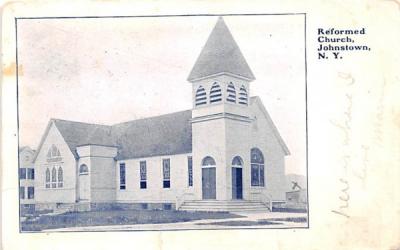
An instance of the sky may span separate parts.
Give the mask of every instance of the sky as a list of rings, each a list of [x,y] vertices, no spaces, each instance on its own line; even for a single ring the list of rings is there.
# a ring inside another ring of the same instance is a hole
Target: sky
[[[38,145],[49,120],[53,118],[110,125],[131,120],[191,109],[192,103],[191,83],[186,80],[198,56],[219,17],[213,16],[198,16],[194,17],[155,17],[76,19],[28,19],[18,20],[18,61],[22,68],[19,77],[19,126],[20,146],[29,146],[35,149]],[[304,32],[304,17],[301,15],[283,16],[226,16],[224,20],[257,79],[250,84],[250,95],[260,97],[292,154],[286,158],[286,173],[306,174],[306,138]]]

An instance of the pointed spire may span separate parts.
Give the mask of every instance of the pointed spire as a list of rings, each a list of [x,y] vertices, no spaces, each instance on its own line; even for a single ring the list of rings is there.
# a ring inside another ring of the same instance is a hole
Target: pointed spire
[[[224,21],[222,17],[219,17],[217,22],[208,39],[195,64],[188,78],[188,81],[192,81],[209,76],[221,73],[228,73],[243,77],[253,81],[255,78],[244,57]]]

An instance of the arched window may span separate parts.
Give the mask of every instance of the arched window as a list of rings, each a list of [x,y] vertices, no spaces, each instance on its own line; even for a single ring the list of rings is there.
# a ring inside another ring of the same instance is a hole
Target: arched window
[[[59,149],[53,144],[49,149],[47,155],[47,161],[49,162],[53,162],[60,161],[61,159],[61,157]]]
[[[86,164],[82,164],[79,169],[79,175],[87,175],[89,171],[87,166]]]
[[[205,89],[201,86],[200,85],[196,92],[195,101],[195,106],[203,105],[207,103],[207,97]]]
[[[63,187],[63,171],[61,165],[58,169],[58,187]]]
[[[255,148],[251,149],[251,185],[254,186],[259,186],[263,187],[264,185],[264,158],[262,153],[258,148]]]
[[[212,86],[210,92],[210,103],[213,103],[218,102],[222,100],[222,94],[220,86],[216,81]]]
[[[50,176],[50,172],[49,168],[47,168],[45,174],[45,186],[46,188],[50,188],[50,178],[51,180]]]
[[[247,105],[248,103],[248,96],[246,88],[243,86],[242,85],[239,91],[239,104],[242,104]]]
[[[51,186],[52,188],[56,188],[57,186],[57,171],[55,167],[52,168],[51,177]]]
[[[243,166],[243,162],[240,156],[237,156],[233,158],[232,163],[232,167],[241,167]]]
[[[212,157],[208,156],[206,157],[202,160],[202,166],[214,166],[216,165],[215,161]]]
[[[225,99],[229,102],[236,103],[236,91],[234,86],[232,82],[231,81],[228,85],[227,90],[227,99]]]

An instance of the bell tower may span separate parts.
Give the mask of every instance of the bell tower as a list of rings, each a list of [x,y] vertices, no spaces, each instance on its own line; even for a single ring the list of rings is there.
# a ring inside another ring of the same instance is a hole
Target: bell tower
[[[239,155],[245,161],[249,154],[249,140],[251,119],[249,113],[249,83],[255,79],[253,74],[232,35],[221,16],[212,31],[195,64],[187,80],[192,84],[193,105],[192,118],[192,135],[194,178],[194,188],[197,199],[209,199],[228,200],[232,199],[231,163],[234,156]],[[204,161],[205,157],[210,157],[215,161],[214,171],[205,171]],[[211,191],[207,189],[211,184],[211,190],[214,182],[215,177],[215,194],[204,194]]]
[[[190,73],[188,80],[193,86],[193,108],[199,108],[205,105],[214,105],[217,103],[229,103],[246,104],[248,100],[249,88],[249,83],[255,79],[255,78],[245,59],[223,19],[220,16],[206,43]]]

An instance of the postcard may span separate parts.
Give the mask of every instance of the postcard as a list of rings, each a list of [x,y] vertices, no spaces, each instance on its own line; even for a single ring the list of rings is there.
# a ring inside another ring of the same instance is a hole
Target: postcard
[[[237,5],[189,2],[185,8],[178,3],[106,1],[80,3],[27,1],[6,3],[3,8],[2,147],[2,248],[7,249],[114,249],[123,245],[143,249],[394,249],[400,248],[399,187],[400,134],[399,129],[399,74],[400,4],[395,1],[338,2],[309,4],[290,1],[283,3],[241,2]]]

